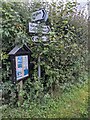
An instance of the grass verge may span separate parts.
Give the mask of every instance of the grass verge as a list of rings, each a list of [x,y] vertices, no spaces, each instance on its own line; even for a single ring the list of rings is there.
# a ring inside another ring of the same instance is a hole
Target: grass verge
[[[71,91],[67,92],[66,91],[61,95],[60,96],[60,97],[55,99],[49,98],[47,99],[46,97],[46,101],[43,101],[43,104],[39,104],[32,102],[34,103],[30,103],[29,102],[30,106],[29,108],[27,104],[26,103],[24,107],[12,108],[8,107],[2,108],[2,118],[88,118],[88,110],[87,112],[88,106],[88,83],[85,83],[84,85],[77,87],[78,86],[74,86],[69,90]]]

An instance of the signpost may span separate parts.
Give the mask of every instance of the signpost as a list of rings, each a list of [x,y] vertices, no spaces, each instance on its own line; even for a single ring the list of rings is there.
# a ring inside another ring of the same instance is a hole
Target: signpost
[[[48,35],[50,31],[50,27],[46,25],[41,25],[40,22],[42,21],[46,22],[48,18],[48,15],[45,9],[41,9],[39,10],[38,10],[32,13],[31,20],[33,22],[29,22],[29,33],[33,34],[32,38],[33,42],[38,42],[40,38],[41,39],[42,39],[43,42],[45,42],[49,40],[48,38],[49,37],[45,35]],[[38,77],[40,80],[41,74],[40,59],[40,54],[38,57]],[[41,38],[40,36],[39,38],[38,34],[42,34]]]
[[[31,21],[33,22],[40,21],[42,20],[47,21],[48,15],[46,11],[44,10],[46,9],[41,9],[32,13]]]

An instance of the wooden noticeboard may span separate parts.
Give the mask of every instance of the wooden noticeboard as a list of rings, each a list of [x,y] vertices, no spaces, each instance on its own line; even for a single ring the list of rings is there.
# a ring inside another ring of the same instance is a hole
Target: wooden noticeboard
[[[31,52],[29,48],[27,47],[29,46],[24,45],[22,46],[15,46],[9,53],[11,61],[12,76],[12,79],[14,83],[19,82],[19,81],[29,77],[30,75],[30,64]]]

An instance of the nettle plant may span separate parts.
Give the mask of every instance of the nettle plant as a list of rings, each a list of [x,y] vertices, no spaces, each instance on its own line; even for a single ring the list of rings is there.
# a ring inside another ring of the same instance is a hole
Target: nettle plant
[[[52,92],[54,91],[58,91],[60,87],[64,89],[67,88],[71,85],[77,83],[83,83],[87,74],[86,75],[87,68],[86,68],[87,46],[87,22],[84,17],[82,13],[80,12],[79,11],[77,15],[77,3],[73,2],[68,2],[64,4],[63,2],[54,2],[50,3],[41,1],[42,2],[31,2],[30,4],[11,2],[13,3],[7,2],[2,2],[2,31],[1,29],[2,35],[2,54],[1,52],[2,58],[1,56],[2,62],[2,80],[3,84],[9,82],[10,80],[10,63],[8,53],[15,45],[20,44],[27,43],[30,48],[32,52],[32,60],[35,62],[34,67],[32,71],[32,79],[26,80],[24,84],[24,88],[25,92],[24,97],[29,99],[33,98],[32,100],[34,99],[43,97],[45,93],[51,93],[56,94]],[[45,8],[48,13],[48,19],[45,24],[50,26],[51,30],[50,34],[49,35],[49,42],[45,43],[44,44],[40,38],[40,40],[38,44],[34,43],[31,38],[30,34],[28,32],[28,23],[31,22],[31,13],[34,11],[38,10],[40,8]],[[41,62],[40,61],[41,69],[41,79],[38,79],[38,64],[39,64],[37,59],[40,54]],[[10,85],[9,83],[8,86]]]

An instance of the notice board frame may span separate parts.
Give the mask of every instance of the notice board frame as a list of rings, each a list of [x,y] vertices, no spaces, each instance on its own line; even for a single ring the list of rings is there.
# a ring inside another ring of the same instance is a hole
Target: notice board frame
[[[28,46],[23,45],[23,46],[17,49],[16,52],[13,53],[13,52],[15,48],[9,52],[11,64],[12,75],[11,78],[13,83],[17,83],[21,81],[25,80],[30,77],[30,64],[31,52],[29,48],[26,47]],[[16,70],[16,57],[18,56],[28,56],[28,76],[22,78],[18,80],[17,81]],[[16,46],[16,48],[17,48],[17,47]]]

